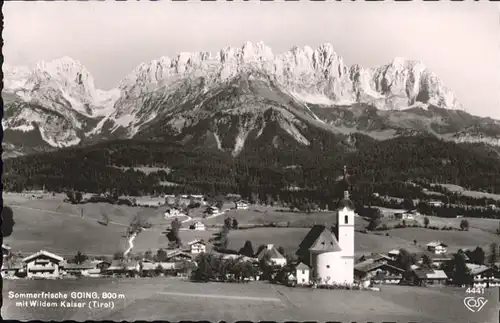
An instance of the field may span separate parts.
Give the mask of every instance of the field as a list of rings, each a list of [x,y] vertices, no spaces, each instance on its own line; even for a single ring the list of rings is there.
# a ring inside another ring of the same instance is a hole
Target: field
[[[463,290],[450,288],[440,289],[397,286],[382,286],[381,292],[365,291],[317,290],[297,288],[291,288],[259,282],[244,284],[204,283],[193,283],[173,278],[158,278],[148,279],[94,279],[45,281],[41,280],[30,280],[4,281],[5,296],[1,316],[6,319],[27,320],[110,320],[114,321],[151,320],[162,320],[179,321],[183,320],[226,321],[322,321],[364,322],[368,321],[415,322],[489,322],[498,301],[496,293],[489,289],[486,296],[490,300],[480,313],[470,313],[462,303],[465,294]],[[112,292],[124,295],[124,299],[114,300],[114,309],[28,308],[17,307],[14,300],[7,297],[10,291],[18,293],[40,291],[69,293],[74,291],[81,292]]]
[[[472,228],[467,231],[448,231],[434,230],[419,228],[400,228],[398,229],[393,229],[388,231],[391,237],[398,237],[410,241],[417,240],[417,244],[425,246],[429,241],[439,240],[448,245],[448,252],[455,252],[459,249],[473,249],[478,246],[482,247],[486,252],[490,244],[494,242],[500,243],[500,237],[491,233],[483,231],[479,229]]]
[[[142,232],[135,240],[133,253],[140,253],[150,250],[154,251],[169,246],[164,232],[172,220],[163,217],[165,207],[155,208],[121,206],[102,203],[74,205],[62,202],[62,196],[36,200],[27,199],[15,194],[4,194],[5,205],[12,206],[15,223],[13,233],[10,237],[5,238],[5,242],[11,245],[15,252],[30,253],[43,249],[57,253],[63,256],[73,256],[78,250],[91,256],[110,255],[127,249],[128,243],[125,235],[127,227],[133,217],[139,215],[154,225],[152,228]],[[239,250],[247,239],[251,241],[255,249],[262,244],[273,244],[284,247],[287,253],[294,253],[311,226],[315,224],[330,224],[336,221],[334,212],[321,212],[308,214],[292,212],[280,212],[270,207],[253,206],[246,210],[230,210],[218,217],[203,219],[197,219],[201,214],[198,209],[191,213],[192,220],[183,224],[180,234],[182,241],[186,243],[197,238],[209,240],[216,231],[210,226],[223,224],[226,215],[237,219],[240,226],[269,223],[284,224],[290,223],[291,227],[277,228],[256,228],[231,231],[229,235],[229,248]],[[467,219],[470,224],[470,231],[448,231],[413,228],[396,229],[364,234],[356,231],[355,239],[357,255],[388,251],[394,249],[404,248],[412,252],[420,252],[425,244],[433,240],[440,240],[449,245],[449,250],[454,251],[460,248],[472,248],[479,246],[486,250],[491,242],[500,243],[500,237],[491,233],[498,228],[498,220],[484,219]],[[453,218],[449,219],[428,216],[431,225],[459,227],[460,219]],[[196,220],[200,220],[208,226],[206,231],[187,231],[188,225]],[[356,218],[356,228],[360,230],[365,228],[367,222],[361,218]],[[103,219],[103,213],[109,217],[110,222],[107,227],[96,222]],[[232,207],[228,203],[224,208]],[[417,239],[417,246],[412,241]],[[418,221],[423,223],[423,217]]]
[[[466,196],[480,199],[481,198],[487,198],[495,200],[500,200],[500,195],[498,194],[492,194],[483,192],[475,191],[471,191],[464,188],[460,186],[451,184],[439,184],[451,192],[458,193],[464,196]]]

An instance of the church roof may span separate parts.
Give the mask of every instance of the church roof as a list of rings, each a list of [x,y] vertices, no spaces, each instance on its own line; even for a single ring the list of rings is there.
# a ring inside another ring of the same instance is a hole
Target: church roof
[[[353,202],[349,199],[343,199],[341,200],[340,200],[338,205],[338,209],[342,209],[346,207],[352,210],[356,210],[355,209]]]
[[[306,251],[342,251],[338,244],[337,240],[334,235],[326,226],[322,225],[314,225],[311,229],[302,242],[299,246],[299,251],[298,249],[297,254],[302,254]]]

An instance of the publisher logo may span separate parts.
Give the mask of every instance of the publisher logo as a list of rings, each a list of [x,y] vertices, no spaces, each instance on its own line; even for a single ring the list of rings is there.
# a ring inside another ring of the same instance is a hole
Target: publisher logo
[[[488,300],[483,297],[465,297],[463,302],[464,302],[465,307],[471,311],[472,312],[479,312],[484,306],[487,302]]]

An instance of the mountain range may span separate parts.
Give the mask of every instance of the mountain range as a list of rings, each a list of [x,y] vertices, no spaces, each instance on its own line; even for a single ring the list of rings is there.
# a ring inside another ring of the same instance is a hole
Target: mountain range
[[[104,91],[96,88],[91,74],[79,61],[66,57],[48,62],[39,62],[33,69],[3,64],[4,84],[2,95],[4,102],[4,116],[2,122],[4,133],[4,157],[14,156],[78,145],[86,145],[113,139],[173,140],[188,146],[211,148],[238,156],[248,147],[265,146],[273,149],[312,146],[318,132],[343,136],[349,141],[357,132],[379,140],[420,134],[431,135],[443,140],[461,143],[483,143],[489,146],[500,147],[500,121],[469,114],[443,82],[420,62],[397,58],[385,65],[373,68],[367,68],[357,65],[348,66],[330,44],[323,44],[316,49],[295,47],[283,54],[273,54],[272,50],[261,42],[254,44],[247,42],[240,48],[228,47],[216,52],[181,53],[174,58],[163,57],[138,66],[112,90]]]

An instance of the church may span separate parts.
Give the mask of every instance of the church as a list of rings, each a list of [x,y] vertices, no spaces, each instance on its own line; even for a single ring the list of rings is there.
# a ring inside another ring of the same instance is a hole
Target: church
[[[300,245],[299,249],[296,253],[301,263],[308,266],[312,270],[310,279],[321,284],[352,284],[354,281],[354,242],[355,226],[354,228],[355,215],[354,206],[349,197],[348,184],[344,196],[337,207],[336,214],[336,224],[330,228],[325,225],[315,225],[306,236]],[[344,166],[344,180],[347,184],[347,174]]]

